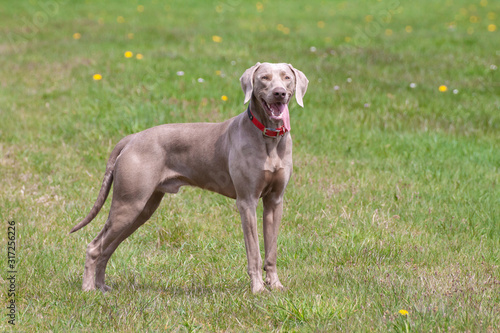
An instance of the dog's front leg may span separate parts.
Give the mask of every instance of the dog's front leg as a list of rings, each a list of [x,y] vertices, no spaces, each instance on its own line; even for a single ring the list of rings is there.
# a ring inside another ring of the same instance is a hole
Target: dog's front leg
[[[273,289],[282,289],[284,288],[278,277],[276,263],[277,265],[277,240],[283,209],[283,201],[282,195],[271,193],[263,198],[264,213],[263,211],[263,227],[265,250],[264,270],[266,271],[266,284]]]
[[[248,267],[247,271],[251,281],[251,289],[252,293],[257,293],[265,290],[261,272],[262,260],[260,254],[257,227],[257,222],[256,211],[258,199],[242,199],[238,198],[236,203],[241,216],[242,226],[244,237],[247,257]]]

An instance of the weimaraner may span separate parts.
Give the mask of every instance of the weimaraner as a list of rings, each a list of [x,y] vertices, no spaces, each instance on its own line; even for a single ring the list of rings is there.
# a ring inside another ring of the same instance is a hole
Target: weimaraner
[[[292,172],[292,144],[288,104],[294,93],[298,104],[303,107],[303,98],[309,82],[304,74],[289,64],[258,63],[245,71],[240,80],[245,96],[244,103],[250,102],[248,110],[222,123],[163,124],[125,137],[114,148],[108,161],[101,188],[94,206],[86,217],[70,231],[75,232],[92,221],[101,209],[108,195],[113,181],[114,185],[111,206],[107,221],[97,237],[88,244],[82,286],[83,290],[93,290],[97,288],[107,292],[111,288],[105,284],[105,270],[109,259],[119,244],[146,222],[158,207],[165,193],[178,193],[180,186],[189,185],[213,191],[236,200],[241,217],[252,293],[265,291],[261,268],[262,264],[258,241],[256,209],[259,198],[263,198],[263,229],[264,233],[266,284],[273,289],[283,289],[277,273],[277,237],[282,216],[284,192]]]

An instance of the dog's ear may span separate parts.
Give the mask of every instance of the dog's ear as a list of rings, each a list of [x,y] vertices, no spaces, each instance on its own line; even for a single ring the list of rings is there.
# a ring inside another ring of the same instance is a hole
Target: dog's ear
[[[257,62],[255,65],[247,69],[240,78],[240,81],[242,89],[245,95],[244,101],[244,105],[245,104],[251,99],[253,91],[253,77],[255,72],[258,68],[260,66],[260,62]]]
[[[295,95],[297,103],[302,107],[304,106],[303,103],[303,97],[307,91],[308,83],[309,82],[307,78],[304,74],[304,73],[299,70],[295,69],[291,64],[288,64],[288,65],[294,73],[295,77],[296,84]]]

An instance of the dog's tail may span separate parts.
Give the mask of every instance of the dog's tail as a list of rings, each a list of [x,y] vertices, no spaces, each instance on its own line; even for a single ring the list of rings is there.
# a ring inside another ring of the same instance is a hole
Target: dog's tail
[[[106,169],[102,183],[97,199],[92,208],[88,214],[84,219],[71,229],[70,234],[82,228],[91,222],[97,215],[101,209],[105,202],[108,196],[113,180],[113,173],[116,161],[121,152],[128,142],[132,139],[133,135],[129,135],[121,140],[115,147],[112,152],[106,166]]]

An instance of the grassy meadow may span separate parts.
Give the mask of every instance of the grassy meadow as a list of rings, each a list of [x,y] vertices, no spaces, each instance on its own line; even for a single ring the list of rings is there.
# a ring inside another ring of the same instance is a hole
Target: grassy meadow
[[[498,332],[500,323],[500,78],[500,2],[491,0],[408,1],[404,0],[309,1],[177,0],[75,1],[59,0],[1,1],[0,8],[0,205],[2,230],[0,331],[105,332],[167,331],[183,332]],[[194,188],[183,188],[179,194],[166,196],[154,216],[118,248],[107,267],[107,282],[113,289],[110,293],[80,291],[86,247],[105,223],[110,199],[94,222],[73,235],[67,232],[90,211],[99,190],[108,155],[121,137],[159,124],[177,122],[222,121],[245,111],[239,76],[257,61],[288,62],[304,72],[310,81],[302,110],[293,100],[290,109],[294,147],[294,173],[285,196],[285,208],[278,244],[278,270],[286,291],[252,295],[246,269],[246,257],[239,215],[234,200]],[[9,220],[16,223],[15,327],[8,322],[9,280],[7,254]]]

